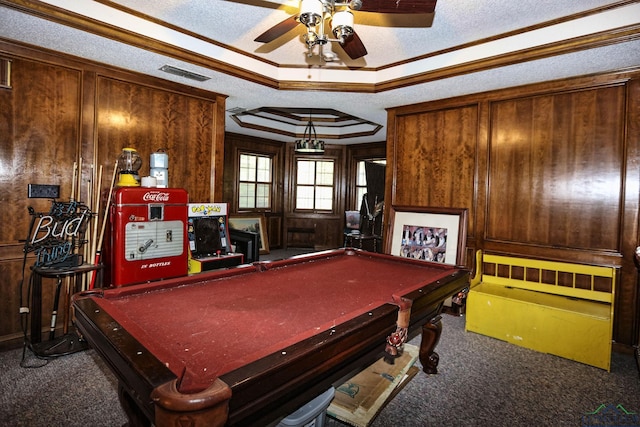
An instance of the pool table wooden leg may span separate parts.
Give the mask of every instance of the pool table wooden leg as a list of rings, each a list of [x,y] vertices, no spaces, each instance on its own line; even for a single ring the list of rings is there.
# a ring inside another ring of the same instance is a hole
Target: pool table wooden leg
[[[231,395],[231,390],[229,386],[218,378],[206,390],[185,394],[178,390],[178,381],[174,380],[156,387],[151,394],[151,398],[154,403],[155,417],[155,427],[163,427],[188,426],[193,427],[221,427],[226,424],[228,417],[228,406]]]
[[[120,382],[118,385],[118,395],[120,403],[128,418],[128,423],[124,425],[127,427],[150,427],[151,423],[137,404]]]
[[[437,374],[437,368],[439,361],[439,355],[434,350],[438,343],[442,332],[441,316],[438,315],[422,327],[422,336],[419,354],[420,361],[423,367],[423,371],[428,374]]]

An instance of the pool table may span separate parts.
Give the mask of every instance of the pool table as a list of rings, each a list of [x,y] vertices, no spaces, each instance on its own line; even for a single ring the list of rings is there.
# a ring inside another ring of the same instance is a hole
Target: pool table
[[[304,255],[277,261],[267,261],[183,277],[118,288],[98,289],[73,295],[74,321],[80,334],[106,362],[118,377],[120,401],[130,419],[130,425],[174,426],[268,425],[291,413],[333,385],[337,386],[385,354],[391,362],[401,351],[403,342],[422,332],[420,359],[426,372],[436,373],[438,357],[434,350],[441,332],[440,313],[444,300],[468,287],[469,271],[459,267],[344,248]]]

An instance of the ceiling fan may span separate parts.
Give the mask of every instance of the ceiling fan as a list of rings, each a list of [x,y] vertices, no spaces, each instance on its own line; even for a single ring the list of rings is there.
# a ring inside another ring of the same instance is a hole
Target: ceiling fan
[[[272,27],[257,37],[255,42],[268,43],[292,30],[300,24],[306,26],[306,33],[304,39],[309,51],[309,56],[313,55],[314,46],[322,46],[330,42],[337,42],[351,59],[357,59],[366,55],[367,51],[362,41],[354,29],[354,11],[387,14],[433,14],[437,0],[301,0],[298,14],[291,16]],[[325,24],[330,25],[331,37],[325,33]]]

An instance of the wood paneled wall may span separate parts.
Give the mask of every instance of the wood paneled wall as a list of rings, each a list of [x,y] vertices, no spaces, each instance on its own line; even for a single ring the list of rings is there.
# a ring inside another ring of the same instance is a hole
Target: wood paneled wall
[[[615,266],[621,268],[617,288],[614,338],[619,344],[630,346],[637,342],[638,294],[636,269],[633,262],[633,251],[638,244],[640,136],[638,121],[640,114],[640,73],[633,71],[564,80],[397,108],[389,110],[387,151],[388,155],[386,209],[393,205],[424,207],[467,208],[469,213],[466,264],[472,268],[474,251],[478,249],[524,256]],[[387,251],[392,243],[385,239]]]
[[[202,201],[220,201],[222,196],[225,97],[220,95],[165,81],[105,67],[58,54],[0,41],[0,57],[12,60],[12,89],[0,88],[0,219],[5,225],[0,230],[0,348],[21,342],[21,327],[19,307],[28,305],[26,295],[32,258],[27,259],[24,283],[22,279],[24,240],[28,238],[30,220],[28,206],[38,212],[48,212],[51,201],[44,199],[27,199],[28,183],[61,185],[61,201],[69,200],[73,179],[73,164],[82,160],[81,201],[85,201],[92,172],[103,166],[102,190],[107,191],[116,158],[124,147],[135,147],[143,158],[142,175],[149,174],[149,155],[162,147],[169,154],[169,186],[187,189],[191,199]],[[50,312],[54,287],[53,281],[44,280],[44,313]],[[50,320],[44,315],[43,326]],[[97,221],[103,220],[101,210]]]
[[[491,129],[489,151],[487,218],[484,239],[550,247],[572,248],[594,252],[603,251],[616,252],[619,243],[623,175],[625,166],[624,151],[624,126],[625,86],[614,86],[501,101],[491,103]]]
[[[209,99],[98,75],[96,95],[96,150],[98,163],[107,164],[118,156],[123,147],[135,147],[143,160],[142,175],[149,175],[149,155],[160,149],[166,150],[169,158],[169,186],[188,189],[190,200],[207,202],[222,200],[223,141],[216,146],[216,126],[224,127],[224,100]],[[216,180],[220,188],[216,194]]]
[[[478,105],[467,105],[457,108],[438,110],[403,116],[397,119],[397,129],[398,140],[393,150],[387,147],[387,152],[393,152],[392,159],[387,159],[387,172],[396,170],[395,179],[390,180],[387,174],[387,189],[391,181],[395,190],[391,199],[385,194],[385,200],[392,200],[392,204],[398,206],[461,207],[469,208],[469,214],[473,214],[477,149]],[[472,237],[475,231],[471,223],[467,231]]]
[[[0,278],[0,337],[19,340],[21,329],[19,307],[28,306],[26,292],[28,285],[29,271],[27,266],[26,276],[22,287],[22,263],[24,242],[27,238],[31,219],[27,209],[31,207],[37,212],[49,212],[51,201],[40,199],[27,199],[27,187],[29,183],[60,185],[62,196],[68,200],[73,178],[71,171],[77,154],[80,129],[81,72],[36,61],[12,58],[12,89],[0,89],[0,221],[4,224],[0,229]],[[51,294],[46,293],[44,303],[49,312],[53,302]]]

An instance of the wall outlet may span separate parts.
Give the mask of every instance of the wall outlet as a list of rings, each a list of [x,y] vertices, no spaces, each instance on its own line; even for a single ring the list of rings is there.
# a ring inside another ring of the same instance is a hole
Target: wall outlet
[[[31,184],[28,184],[28,198],[46,198],[55,199],[60,197],[60,186],[58,185]]]

